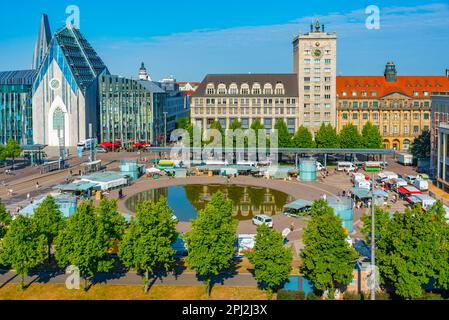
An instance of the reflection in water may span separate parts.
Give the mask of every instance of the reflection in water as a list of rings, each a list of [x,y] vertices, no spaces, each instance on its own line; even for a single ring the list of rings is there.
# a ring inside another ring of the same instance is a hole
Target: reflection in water
[[[276,190],[260,187],[229,185],[190,185],[186,186],[177,186],[146,191],[133,196],[128,199],[125,204],[128,209],[135,213],[139,203],[147,200],[158,201],[161,196],[166,197],[169,205],[173,210],[178,219],[183,222],[187,222],[196,217],[198,211],[204,209],[213,194],[220,191],[229,199],[233,201],[233,214],[239,220],[250,220],[254,216],[260,214],[270,215],[270,216],[282,213],[284,205],[294,200],[294,198],[282,192]]]

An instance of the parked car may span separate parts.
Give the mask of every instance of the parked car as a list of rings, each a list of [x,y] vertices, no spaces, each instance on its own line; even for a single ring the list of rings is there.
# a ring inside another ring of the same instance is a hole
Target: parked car
[[[413,184],[415,187],[422,191],[428,191],[429,187],[429,184],[427,180],[420,179],[416,179]]]
[[[343,171],[347,173],[352,172],[356,170],[356,168],[354,164],[350,162],[338,162],[337,165],[337,171]]]
[[[96,153],[108,153],[108,150],[104,148],[100,147],[97,147],[95,150]]]
[[[417,179],[417,177],[412,175],[408,175],[403,178],[411,185],[413,185],[415,180]]]
[[[252,220],[253,224],[257,226],[260,225],[265,224],[269,226],[271,229],[273,226],[273,221],[271,217],[266,215],[256,215]]]

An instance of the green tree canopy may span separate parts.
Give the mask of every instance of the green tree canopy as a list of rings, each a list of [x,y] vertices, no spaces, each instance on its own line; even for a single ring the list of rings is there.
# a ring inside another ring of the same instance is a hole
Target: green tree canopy
[[[114,261],[108,257],[107,253],[110,242],[108,235],[96,213],[93,204],[84,202],[78,206],[76,213],[70,217],[67,221],[66,227],[60,232],[56,240],[56,249],[55,256],[59,266],[63,268],[72,265],[79,268],[80,274],[85,280],[84,290],[88,290],[88,277],[93,277],[96,272],[107,272],[112,266]]]
[[[309,279],[312,281],[317,290],[323,292],[329,289],[329,297],[333,299],[335,289],[346,286],[352,281],[355,262],[358,256],[355,250],[346,242],[346,238],[341,219],[334,214],[333,211],[327,209],[321,214],[317,214],[312,216],[307,227],[304,231],[303,238],[305,248],[301,253],[302,262],[299,270]]]
[[[259,147],[259,130],[264,130],[265,128],[265,127],[262,123],[260,119],[261,118],[257,118],[252,121],[250,128],[255,131],[256,139],[256,146]],[[264,133],[265,135],[265,132]]]
[[[445,211],[441,203],[439,201],[425,212],[418,205],[412,208],[406,208],[404,213],[395,213],[393,218],[388,223],[386,227],[379,231],[379,240],[376,241],[377,247],[376,253],[379,272],[383,280],[393,286],[396,294],[406,299],[421,298],[424,292],[423,285],[427,284],[433,279],[435,288],[449,289],[449,239],[448,224],[445,218]]]
[[[176,122],[176,129],[187,129],[190,124],[190,117],[181,117],[183,118],[178,118]]]
[[[10,212],[7,211],[5,206],[0,200],[0,239],[1,239],[5,236],[8,229],[12,221],[12,217],[10,213]]]
[[[46,256],[46,238],[38,232],[36,225],[32,220],[32,218],[20,215],[13,221],[4,238],[0,243],[0,262],[5,265],[10,266],[20,275],[21,279],[20,285],[23,290],[25,288],[24,281],[25,276],[34,268],[43,262]]]
[[[431,146],[430,131],[428,130],[424,130],[420,136],[416,138],[415,139],[412,144],[411,151],[414,157],[420,159],[425,159],[430,158],[431,150]]]
[[[110,240],[110,247],[114,241],[121,240],[126,227],[126,221],[123,215],[118,212],[118,207],[117,200],[105,198],[100,201],[99,205],[95,209],[97,214],[100,222],[102,224],[103,228],[107,235]]]
[[[382,148],[382,137],[380,133],[378,128],[370,122],[367,122],[364,126],[362,130],[362,135],[363,147],[367,149],[378,149]]]
[[[339,141],[337,133],[335,128],[334,128],[329,124],[327,125],[323,123],[320,128],[316,133],[315,138],[316,147],[319,148],[339,148]]]
[[[6,146],[3,151],[3,154],[5,158],[10,158],[13,160],[13,164],[12,167],[14,170],[14,162],[15,158],[19,157],[23,150],[19,143],[13,139],[9,139]]]
[[[327,201],[323,199],[320,199],[313,202],[310,212],[310,214],[312,217],[319,216],[325,214],[334,214],[333,208],[329,206],[328,202]]]
[[[48,257],[48,261],[51,262],[51,248],[53,244],[55,239],[63,227],[64,220],[63,219],[63,215],[59,207],[52,196],[47,196],[44,200],[34,211],[33,220],[36,224],[38,232],[45,237],[47,246]]]
[[[297,148],[314,148],[315,146],[315,142],[314,142],[312,133],[304,126],[300,126],[297,131],[293,138],[293,146]]]
[[[226,199],[222,193],[218,192],[213,195],[211,201],[206,205],[205,209],[200,211],[198,217],[192,221],[192,229],[185,236],[188,252],[186,260],[187,265],[193,270],[195,270],[200,277],[204,278],[204,282],[207,293],[210,295],[212,277],[218,275],[232,265],[233,257],[235,250],[234,244],[236,240],[237,220],[232,217],[232,201]]]
[[[363,144],[362,137],[359,133],[357,127],[350,123],[343,126],[343,127],[339,135],[339,144],[340,148],[349,149],[355,149],[363,147]]]
[[[147,201],[140,204],[137,209],[137,219],[132,221],[130,226],[125,235],[119,249],[119,256],[125,266],[144,272],[144,277],[145,293],[148,293],[149,283],[149,276],[161,271],[166,273],[174,267],[175,260],[174,256],[176,252],[172,246],[177,238],[176,226],[177,222],[172,218],[173,212],[168,206],[165,197],[161,197],[157,203]]]
[[[291,265],[293,256],[291,249],[285,248],[284,245],[284,240],[281,234],[264,224],[257,227],[257,234],[255,240],[255,245],[253,250],[247,254],[250,262],[254,265],[255,278],[268,293],[270,299],[273,291],[280,287],[281,284],[288,279],[292,270],[292,266]]]
[[[234,130],[241,129],[243,128],[241,123],[237,120],[239,119],[234,119],[234,120],[229,127],[230,129]]]
[[[275,129],[277,130],[278,134],[278,140],[279,138],[278,147],[281,148],[289,148],[293,146],[292,140],[292,136],[289,132],[286,124],[284,120],[282,119],[278,119],[275,124]]]

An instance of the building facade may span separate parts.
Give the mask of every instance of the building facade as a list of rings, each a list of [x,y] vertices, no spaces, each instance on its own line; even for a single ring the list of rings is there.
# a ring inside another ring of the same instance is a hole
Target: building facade
[[[317,19],[315,26],[311,24],[309,33],[296,35],[293,42],[294,72],[298,76],[299,110],[299,122],[309,129],[312,133],[316,133],[322,124],[330,124],[334,127],[336,126],[337,108],[336,96],[337,52],[337,38],[336,33],[327,33]]]
[[[432,119],[431,142],[431,168],[435,169],[433,173],[436,177],[437,186],[447,192],[449,192],[449,150],[448,146],[449,140],[449,91],[440,91],[432,93]]]
[[[351,123],[356,126],[360,132],[368,121],[377,126],[383,138],[383,144],[386,149],[409,150],[413,140],[425,130],[431,130],[431,93],[436,90],[449,90],[449,78],[444,76],[398,76],[394,62],[387,62],[384,76],[337,76],[338,113],[337,130],[340,131],[346,124]]]
[[[221,75],[207,75],[193,95],[191,102],[191,122],[201,128],[209,128],[214,121],[219,121],[223,128],[228,128],[237,119],[242,125],[243,129],[249,129],[254,119],[260,119],[267,132],[271,131],[278,119],[284,119],[290,132],[294,134],[300,123],[300,118],[298,110],[298,93],[297,76],[293,74],[226,74]]]
[[[80,142],[90,138],[89,125],[92,124],[93,136],[99,136],[99,122],[98,77],[109,72],[104,63],[77,28],[69,25],[61,29],[54,34],[48,47],[38,51],[46,52],[42,62],[39,67],[33,85],[33,128],[34,142],[52,147],[74,147]]]
[[[13,139],[23,145],[29,145],[33,144],[32,109],[32,87],[35,71],[33,70],[0,72],[0,144],[6,144],[9,139]]]

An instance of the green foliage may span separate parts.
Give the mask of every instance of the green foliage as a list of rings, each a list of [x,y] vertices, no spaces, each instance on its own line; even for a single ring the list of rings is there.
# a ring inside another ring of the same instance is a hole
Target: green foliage
[[[375,231],[377,238],[381,234],[385,232],[385,229],[390,221],[390,216],[389,212],[379,207],[375,207],[375,215],[374,213],[375,221]],[[361,230],[362,234],[365,235],[366,241],[371,244],[371,236],[370,238],[371,230],[371,212],[364,214],[361,218],[362,223],[363,221],[363,226]]]
[[[361,148],[363,145],[362,137],[359,133],[357,127],[350,123],[343,127],[339,135],[339,144],[340,148],[347,149],[354,149]]]
[[[306,297],[304,292],[302,291],[288,291],[284,289],[282,289],[277,292],[277,300],[305,300]]]
[[[14,162],[15,158],[19,157],[23,150],[19,143],[13,139],[9,139],[6,146],[5,147],[2,151],[2,157],[4,157],[6,159],[11,158],[13,161],[13,169],[14,167]]]
[[[341,219],[333,214],[333,211],[325,209],[321,214],[313,215],[307,227],[304,232],[303,237],[305,248],[301,253],[302,263],[299,269],[306,277],[312,281],[316,289],[322,292],[329,290],[330,297],[333,297],[335,288],[347,285],[352,281],[353,275],[354,263],[358,257],[356,251],[345,241],[346,237],[342,225]]]
[[[221,125],[219,121],[215,121],[211,124],[210,129],[218,130],[219,133],[220,131],[221,137],[221,144],[224,148],[225,144],[225,131]],[[214,142],[215,138],[214,140],[215,137],[210,137],[210,139],[204,144],[208,145]],[[216,144],[217,142],[213,143]]]
[[[284,120],[282,119],[278,119],[275,124],[275,129],[277,130],[278,134],[278,147],[283,148],[288,148],[293,147],[292,136],[289,132],[286,124]]]
[[[96,209],[96,213],[103,228],[111,242],[110,241],[110,245],[117,240],[121,240],[126,227],[126,221],[123,215],[118,212],[118,207],[117,200],[113,199],[103,198],[100,202]]]
[[[257,118],[252,121],[250,128],[255,131],[256,139],[256,146],[259,147],[259,130],[264,130],[265,128],[265,126],[264,126],[259,118]],[[265,131],[263,134],[265,135]]]
[[[448,289],[449,285],[449,240],[449,228],[445,218],[445,211],[441,203],[438,202],[424,212],[419,205],[412,208],[407,208],[404,213],[396,213],[384,228],[379,231],[380,237],[376,242],[377,246],[377,259],[379,271],[382,278],[393,286],[396,294],[406,299],[420,298],[424,292],[422,286],[428,283],[432,277],[435,281],[435,287]]]
[[[229,127],[229,129],[234,130],[241,129],[243,128],[241,123],[237,120],[239,119],[235,119],[231,124]]]
[[[187,129],[189,127],[190,123],[190,118],[188,117],[184,117],[182,118],[178,118],[176,122],[176,129]]]
[[[149,275],[159,272],[166,273],[173,268],[175,260],[174,256],[176,252],[172,246],[178,236],[176,229],[177,222],[172,218],[173,212],[168,206],[165,198],[161,197],[157,203],[147,201],[140,204],[137,209],[137,219],[132,221],[130,226],[125,235],[119,249],[119,256],[125,266],[144,272],[145,293],[148,292],[148,287]]]
[[[38,232],[45,237],[47,245],[48,261],[51,261],[51,247],[53,244],[55,239],[59,233],[63,226],[63,215],[59,207],[52,196],[47,196],[44,200],[34,211],[33,220],[36,225]]]
[[[315,142],[314,142],[312,133],[304,126],[300,126],[297,131],[293,138],[293,147],[298,148],[314,148],[315,146]]]
[[[24,278],[29,272],[29,271],[43,262],[46,256],[46,240],[44,236],[39,234],[35,224],[30,217],[23,216],[18,216],[11,224],[2,242],[0,242],[0,262],[5,265],[10,266],[21,276],[21,288],[24,289]]]
[[[364,126],[362,130],[362,137],[363,147],[367,149],[378,149],[382,148],[382,137],[380,133],[378,128],[370,122],[367,122]]]
[[[412,144],[411,151],[414,157],[418,159],[425,159],[430,158],[431,150],[431,144],[430,131],[428,130],[424,130],[420,136],[416,138],[415,139]]]
[[[255,271],[255,278],[267,292],[270,298],[273,292],[285,281],[289,278],[292,268],[291,264],[293,256],[291,250],[284,247],[284,241],[282,235],[264,224],[257,227],[257,234],[255,238],[255,245],[253,250],[247,254],[250,263],[253,264]]]
[[[234,245],[236,240],[237,220],[232,217],[232,201],[226,200],[222,193],[218,192],[213,195],[211,201],[206,205],[205,209],[200,211],[198,217],[192,221],[192,229],[185,236],[188,252],[186,262],[189,268],[196,271],[199,276],[205,278],[204,283],[208,294],[210,294],[211,284],[212,277],[218,275],[232,265],[235,249]]]
[[[313,292],[309,292],[306,296],[306,299],[309,300],[318,300],[318,299],[317,295]]]
[[[320,128],[317,132],[315,138],[316,147],[319,148],[339,148],[339,141],[337,133],[335,128],[331,127],[333,126],[329,124],[328,125],[322,124]]]
[[[333,208],[329,206],[328,202],[327,201],[323,199],[320,199],[313,202],[310,213],[311,216],[314,217],[320,216],[326,214],[334,214]]]
[[[1,201],[0,203],[0,239],[1,239],[5,236],[8,229],[12,221],[12,217],[10,213],[10,212],[7,211],[5,206]]]
[[[59,234],[56,240],[56,251],[55,256],[59,266],[63,268],[72,265],[79,267],[81,277],[85,278],[85,285],[84,289],[87,290],[87,277],[93,277],[95,272],[105,272],[109,271],[115,261],[108,258],[107,252],[110,242],[108,235],[96,213],[93,204],[84,202],[78,206],[76,213],[67,220],[66,226]]]

